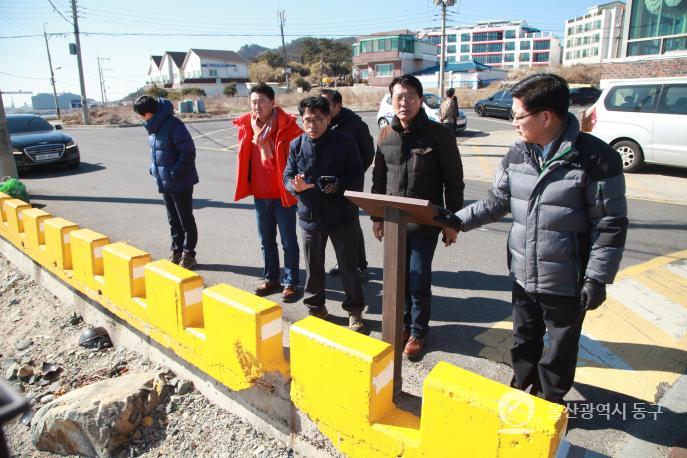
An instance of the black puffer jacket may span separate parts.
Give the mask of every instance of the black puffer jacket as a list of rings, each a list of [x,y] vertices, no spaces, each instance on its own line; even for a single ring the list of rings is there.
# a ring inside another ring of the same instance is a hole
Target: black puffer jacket
[[[375,153],[373,139],[366,124],[359,115],[346,108],[342,108],[338,115],[331,120],[331,129],[347,133],[354,139],[360,153],[364,172],[369,168],[373,161]]]
[[[304,229],[311,230],[317,227],[328,229],[347,221],[353,221],[359,209],[343,195],[346,190],[363,191],[363,170],[359,152],[353,139],[346,133],[334,131],[328,128],[327,132],[313,142],[305,133],[291,141],[288,158],[283,177],[285,188],[297,197],[299,222]],[[334,176],[338,178],[338,190],[331,194],[324,193],[317,184],[320,176]],[[295,191],[290,181],[298,174],[303,174],[306,183],[315,184],[315,187],[299,193]]]
[[[419,113],[411,123],[408,130],[404,131],[399,120],[395,115],[390,126],[383,129],[379,136],[373,171],[372,193],[430,200],[434,205],[443,206],[454,212],[462,208],[464,187],[462,163],[454,135],[449,128],[429,119],[423,109]],[[438,233],[440,228],[426,225],[408,224],[408,236],[430,236]]]

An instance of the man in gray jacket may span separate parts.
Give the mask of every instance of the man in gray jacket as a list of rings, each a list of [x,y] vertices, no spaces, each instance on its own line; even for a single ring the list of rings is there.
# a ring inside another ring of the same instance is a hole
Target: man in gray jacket
[[[508,240],[508,264],[514,280],[512,290],[514,343],[511,352],[514,375],[510,385],[560,404],[573,384],[582,324],[586,311],[596,309],[606,298],[605,285],[612,283],[617,272],[624,248],[628,223],[626,215],[625,183],[620,156],[604,142],[591,135],[580,132],[578,120],[568,112],[569,92],[566,81],[554,74],[536,74],[522,80],[511,89],[513,100],[513,124],[520,138],[510,149],[499,165],[488,197],[466,207],[454,214],[447,211],[436,219],[461,231],[468,231],[499,219],[508,213],[512,213],[513,223]],[[544,353],[544,335],[548,331],[550,344]]]

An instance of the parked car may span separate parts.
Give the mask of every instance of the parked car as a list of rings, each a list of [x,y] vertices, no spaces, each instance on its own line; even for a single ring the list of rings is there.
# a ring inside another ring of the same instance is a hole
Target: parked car
[[[75,140],[69,135],[61,131],[61,125],[53,126],[40,116],[29,114],[8,114],[7,119],[7,125],[10,137],[14,157],[18,171],[24,171],[35,166],[51,164],[63,164],[72,168],[78,167],[80,163],[80,152]]]
[[[602,91],[600,89],[593,87],[578,87],[570,90],[570,105],[584,105],[591,104],[597,101]]]
[[[394,115],[393,107],[392,107],[390,95],[385,95],[382,100],[377,115],[377,121],[380,129],[390,125]],[[436,94],[430,93],[424,93],[423,98],[423,108],[430,119],[439,122],[439,108],[441,104],[441,99]],[[464,112],[458,108],[458,116],[456,126],[456,133],[459,133],[465,130],[467,126],[467,119]]]
[[[474,108],[475,112],[480,116],[496,116],[505,118],[511,120],[513,119],[512,106],[512,97],[509,90],[500,90],[493,94],[491,97],[477,101]]]
[[[633,172],[638,170],[646,163],[651,163],[674,166],[687,167],[687,76],[667,78],[635,79],[616,80],[607,82],[598,101],[584,113],[582,125],[583,129],[605,141],[621,154],[624,172]]]

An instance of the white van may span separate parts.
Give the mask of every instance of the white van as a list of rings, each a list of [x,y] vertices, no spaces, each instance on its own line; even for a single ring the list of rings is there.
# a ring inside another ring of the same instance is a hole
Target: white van
[[[602,93],[597,102],[584,113],[583,129],[605,141],[621,154],[624,172],[634,172],[647,163],[687,167],[687,76],[667,78],[631,79],[601,81]]]

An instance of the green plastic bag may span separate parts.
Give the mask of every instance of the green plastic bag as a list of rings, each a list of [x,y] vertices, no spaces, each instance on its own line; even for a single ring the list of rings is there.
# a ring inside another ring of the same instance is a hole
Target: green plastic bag
[[[26,189],[25,185],[20,181],[16,178],[4,177],[0,185],[0,192],[4,193],[12,197],[12,198],[19,199],[29,204],[29,196]]]

